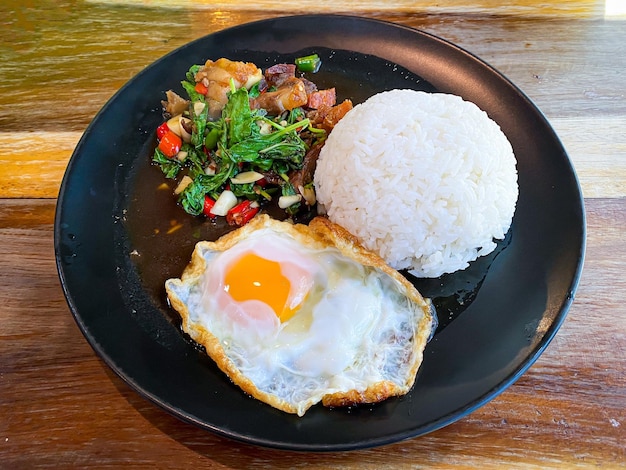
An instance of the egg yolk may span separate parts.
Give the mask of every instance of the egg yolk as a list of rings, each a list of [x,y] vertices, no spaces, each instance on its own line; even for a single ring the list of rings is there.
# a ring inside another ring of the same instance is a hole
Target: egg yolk
[[[251,300],[262,301],[271,307],[282,323],[289,320],[296,311],[288,306],[288,301],[291,288],[291,281],[283,275],[280,263],[266,259],[252,253],[247,253],[236,261],[230,268],[225,277],[225,289],[235,301],[241,302]]]

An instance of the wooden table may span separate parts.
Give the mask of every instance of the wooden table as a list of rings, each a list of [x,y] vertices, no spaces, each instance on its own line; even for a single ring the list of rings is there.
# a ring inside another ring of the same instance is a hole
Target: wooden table
[[[292,468],[303,464],[316,468],[626,468],[626,219],[626,21],[615,14],[620,2],[520,0],[504,7],[490,0],[451,1],[435,4],[425,1],[259,1],[253,2],[194,0],[4,0],[0,6],[0,341],[0,468],[116,468],[124,465],[151,468]],[[578,293],[563,327],[537,363],[503,394],[462,420],[428,435],[376,449],[342,453],[310,454],[261,449],[220,438],[173,418],[132,391],[98,359],[79,331],[63,297],[55,266],[53,247],[53,221],[59,185],[72,150],[93,116],[126,81],[162,55],[200,36],[251,20],[304,12],[339,12],[384,19],[430,32],[464,47],[496,67],[518,85],[544,112],[563,141],[577,171],[584,194],[588,228],[587,255]]]

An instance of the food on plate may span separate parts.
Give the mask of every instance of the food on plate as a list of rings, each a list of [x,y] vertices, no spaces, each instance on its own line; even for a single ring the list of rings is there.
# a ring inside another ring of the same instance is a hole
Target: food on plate
[[[320,152],[314,177],[316,199],[331,221],[342,226],[359,239],[364,246],[380,255],[393,269],[406,270],[419,277],[434,277],[466,268],[470,262],[495,250],[497,240],[504,238],[512,222],[518,195],[516,161],[511,145],[498,125],[474,104],[453,95],[438,93],[433,94],[409,90],[392,90],[375,95],[352,109],[334,127]]]
[[[180,205],[189,214],[212,218],[224,216],[230,225],[240,226],[247,222],[272,200],[290,216],[310,210],[316,203],[312,182],[315,160],[328,133],[353,105],[348,99],[336,104],[335,88],[319,90],[316,84],[304,77],[304,72],[316,72],[319,67],[319,57],[312,55],[296,59],[294,64],[276,64],[263,71],[253,63],[232,61],[226,58],[191,66],[182,83],[187,99],[168,89],[163,105],[165,120],[156,130],[158,143],[152,158],[167,178],[176,180],[174,192]]]
[[[216,61],[207,60],[203,66],[199,67],[194,76],[195,85],[194,90],[204,96],[209,109],[209,119],[219,119],[222,110],[228,102],[228,94],[231,89],[231,80],[236,90],[243,87],[249,90],[263,78],[262,71],[253,63],[236,62],[225,58],[221,58]]]
[[[431,306],[403,276],[385,264],[381,258],[363,248],[352,235],[324,217],[316,217],[307,225],[275,220],[261,213],[248,223],[214,242],[202,241],[197,244],[190,263],[179,278],[165,281],[170,304],[181,314],[183,331],[205,348],[207,353],[230,379],[248,394],[278,409],[301,416],[312,406],[320,402],[329,407],[379,402],[393,396],[405,395],[412,386],[423,358],[423,350],[433,330],[435,319]]]

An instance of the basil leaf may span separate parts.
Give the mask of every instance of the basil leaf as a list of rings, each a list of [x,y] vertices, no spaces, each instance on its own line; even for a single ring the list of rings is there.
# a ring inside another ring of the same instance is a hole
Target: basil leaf
[[[157,148],[155,148],[152,161],[158,165],[164,174],[166,178],[171,179],[175,178],[180,170],[182,166],[181,162],[175,159],[171,159],[167,157]]]
[[[254,190],[255,183],[237,184],[232,184],[231,182],[230,189],[237,197],[245,197],[248,199],[257,199],[257,194]]]
[[[214,175],[208,175],[204,173],[197,174],[193,180],[181,193],[179,197],[179,201],[183,207],[185,211],[193,215],[197,215],[201,214],[204,206],[204,196],[217,190],[223,185],[233,173],[235,166],[233,163],[227,165],[223,165],[219,172]]]
[[[181,84],[185,90],[189,98],[192,102],[199,101],[204,101],[205,99],[204,95],[200,94],[195,89],[196,84],[194,79],[190,81],[182,81]]]
[[[250,108],[249,96],[245,87],[243,87],[229,94],[229,99],[222,112],[222,117],[226,123],[227,139],[227,146],[230,147],[250,137],[253,131],[253,124],[257,117],[257,113]]]
[[[257,82],[248,90],[249,98],[252,99],[256,98],[261,94],[260,89],[260,82]]]
[[[236,163],[252,163],[262,168],[266,166],[268,161],[277,160],[283,160],[295,167],[302,163],[306,150],[304,142],[296,136],[288,135],[282,141],[273,139],[271,134],[264,136],[258,136],[254,138],[247,139],[229,148],[227,152],[230,159]]]
[[[297,194],[296,190],[290,182],[286,181],[281,185],[281,194],[284,196],[291,196]],[[286,212],[291,215],[295,215],[301,207],[301,202],[296,202],[298,203],[293,204],[285,209]]]
[[[189,177],[194,178],[200,174],[204,174],[204,168],[207,162],[207,157],[202,149],[198,149],[191,145],[186,143],[182,146],[181,150],[187,152],[187,157],[183,163],[189,167]]]
[[[186,78],[188,82],[194,83],[195,81],[195,76],[198,72],[203,66],[203,65],[194,64],[190,68],[186,73]]]
[[[196,178],[185,189],[179,196],[179,202],[187,213],[194,215],[199,215],[203,212],[204,204],[204,198],[206,193],[203,186],[200,182],[200,178]]]
[[[199,149],[203,146],[205,138],[205,130],[207,126],[209,107],[203,100],[199,101],[205,105],[199,115],[195,114],[193,102],[191,106],[192,121],[192,125],[191,144]]]

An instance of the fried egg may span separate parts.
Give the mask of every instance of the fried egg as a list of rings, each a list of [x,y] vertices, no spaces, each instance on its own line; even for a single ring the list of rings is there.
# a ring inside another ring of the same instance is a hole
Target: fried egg
[[[181,316],[183,329],[193,340],[202,345],[221,370],[246,393],[278,409],[301,416],[312,406],[320,402],[327,406],[341,406],[376,402],[407,393],[413,385],[435,320],[430,303],[398,272],[390,268],[376,255],[367,251],[345,230],[322,217],[315,218],[308,226],[277,221],[265,215],[259,215],[246,225],[214,242],[202,241],[195,246],[191,261],[180,278],[166,280],[166,291],[171,305]]]

